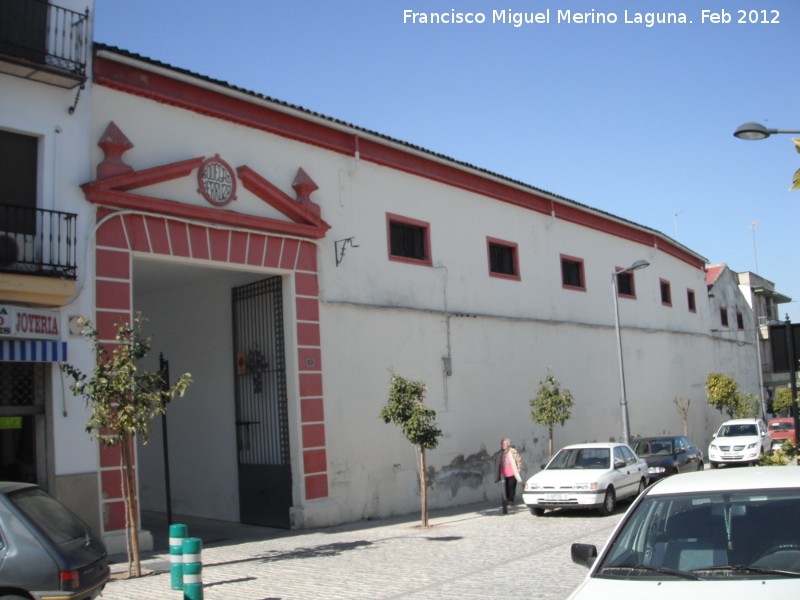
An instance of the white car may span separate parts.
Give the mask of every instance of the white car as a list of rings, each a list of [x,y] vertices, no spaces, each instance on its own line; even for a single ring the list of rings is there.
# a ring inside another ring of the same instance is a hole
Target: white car
[[[758,463],[762,454],[768,454],[771,450],[772,440],[765,422],[760,419],[750,418],[748,419],[735,419],[724,422],[715,434],[713,439],[709,445],[708,452],[709,467],[713,469],[722,464],[747,464],[754,465]]]
[[[598,556],[597,547],[589,544],[572,544],[572,561],[591,568],[588,575],[568,599],[573,600],[604,598],[645,598],[652,600],[683,598],[724,598],[730,600],[797,597],[800,586],[800,479],[795,466],[754,469],[731,469],[680,474],[665,478],[649,488],[635,501],[621,520]]]
[[[527,480],[523,490],[523,500],[534,515],[541,516],[546,509],[565,508],[597,508],[601,514],[607,515],[614,511],[618,499],[639,495],[649,483],[648,464],[634,453],[628,445],[617,443],[585,443],[564,447],[551,459],[544,469]]]

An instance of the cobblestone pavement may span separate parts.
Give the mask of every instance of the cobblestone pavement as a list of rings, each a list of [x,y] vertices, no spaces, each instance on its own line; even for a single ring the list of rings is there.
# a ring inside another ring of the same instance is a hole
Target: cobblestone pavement
[[[471,599],[504,598],[565,599],[586,574],[586,569],[570,562],[570,544],[576,540],[603,545],[628,505],[624,504],[609,518],[587,511],[551,513],[535,518],[521,503],[504,516],[498,507],[483,504],[430,513],[430,528],[422,529],[413,517],[365,522],[323,529],[292,531],[248,527],[228,524],[227,539],[213,541],[218,532],[207,530],[208,539],[202,537],[203,526],[188,524],[189,536],[204,538],[202,556],[203,599],[270,600],[317,599]],[[155,551],[142,558],[143,577],[126,580],[127,566],[126,558],[112,565],[113,578],[103,593],[102,600],[183,599],[183,592],[170,589],[169,550],[159,551],[158,538]]]

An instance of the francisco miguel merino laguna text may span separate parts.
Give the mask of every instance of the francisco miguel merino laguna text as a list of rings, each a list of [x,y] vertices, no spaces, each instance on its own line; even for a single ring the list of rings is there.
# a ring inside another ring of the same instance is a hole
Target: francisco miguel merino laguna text
[[[489,18],[485,12],[463,12],[455,10],[440,12],[416,12],[408,8],[403,11],[403,23],[424,25],[495,24],[507,24],[517,28],[527,25],[558,23],[581,25],[586,24],[614,24],[618,23],[641,25],[652,27],[657,24],[684,24],[688,22],[687,15],[682,12],[641,12],[625,10],[621,19],[617,12],[601,12],[593,9],[587,12],[580,12],[567,9],[552,10],[548,9],[538,12],[529,12],[515,11],[511,9],[493,10]]]

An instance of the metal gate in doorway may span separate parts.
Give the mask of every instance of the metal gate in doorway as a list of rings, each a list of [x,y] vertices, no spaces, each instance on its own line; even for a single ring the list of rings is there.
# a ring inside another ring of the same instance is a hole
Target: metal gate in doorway
[[[264,526],[290,528],[289,509],[292,503],[286,384],[282,296],[282,279],[277,276],[232,289],[234,348],[236,353],[235,378],[236,420],[238,455],[238,473],[241,522]]]

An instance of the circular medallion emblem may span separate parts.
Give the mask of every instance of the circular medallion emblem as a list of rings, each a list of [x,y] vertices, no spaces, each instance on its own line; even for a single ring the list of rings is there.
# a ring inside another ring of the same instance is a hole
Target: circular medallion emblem
[[[214,157],[205,160],[198,172],[198,177],[199,191],[208,202],[215,206],[223,206],[235,199],[236,181],[231,168],[226,162],[219,158],[219,154]]]

